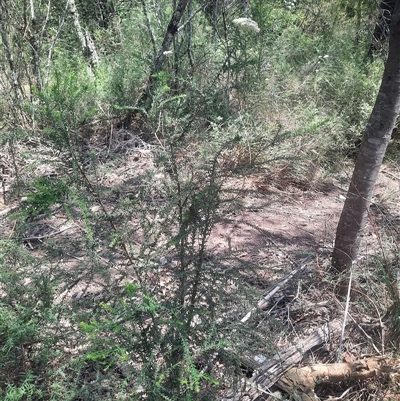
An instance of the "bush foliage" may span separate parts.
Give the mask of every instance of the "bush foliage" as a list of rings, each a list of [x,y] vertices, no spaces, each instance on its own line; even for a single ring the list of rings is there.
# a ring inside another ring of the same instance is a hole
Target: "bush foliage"
[[[13,216],[15,226],[0,243],[0,398],[4,400],[216,400],[219,390],[236,385],[244,368],[251,368],[255,353],[271,354],[278,330],[274,321],[256,316],[247,324],[236,323],[256,304],[257,292],[242,279],[261,266],[241,262],[235,249],[223,254],[213,255],[208,240],[211,232],[224,216],[242,207],[239,196],[226,185],[228,181],[280,165],[284,161],[293,174],[303,175],[316,163],[327,173],[350,160],[373,104],[383,65],[381,57],[367,58],[374,22],[368,0],[355,9],[349,1],[252,1],[192,2],[185,12],[169,49],[165,49],[162,69],[151,75],[176,2],[105,0],[93,5],[85,0],[76,1],[77,13],[73,14],[66,5],[32,2],[30,11],[23,1],[15,0],[7,10],[0,9],[1,53],[0,90],[1,140],[10,158],[14,179],[6,201],[23,200]],[[97,68],[90,63],[90,52],[79,40],[77,21],[100,55]],[[231,21],[244,16],[252,19],[260,30],[243,30]],[[149,103],[140,103],[152,80]],[[148,158],[140,170],[133,163]]]

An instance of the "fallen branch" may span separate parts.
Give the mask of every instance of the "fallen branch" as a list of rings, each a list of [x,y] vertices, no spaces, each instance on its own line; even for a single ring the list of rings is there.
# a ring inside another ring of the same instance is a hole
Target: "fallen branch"
[[[289,394],[297,401],[320,401],[314,391],[316,384],[325,383],[335,383],[343,381],[352,381],[363,380],[384,375],[398,371],[400,359],[391,359],[383,357],[371,357],[359,361],[346,363],[318,364],[308,366],[300,368],[294,367],[287,371],[275,384]]]
[[[59,230],[59,231],[54,232],[50,232],[50,233],[38,236],[24,237],[22,239],[23,241],[38,240],[44,239],[50,237],[60,234],[65,231],[66,231],[70,229],[74,227],[70,226]]]
[[[294,270],[286,277],[280,282],[273,287],[268,293],[264,295],[262,299],[258,302],[257,307],[251,310],[241,319],[241,323],[245,323],[250,318],[252,313],[258,309],[263,310],[267,309],[269,302],[273,295],[284,287],[294,276],[305,268],[312,260],[312,256],[308,256],[301,261],[298,265],[298,268]]]
[[[232,391],[221,400],[224,401],[239,401],[242,397],[246,396],[249,401],[253,401],[273,385],[290,369],[300,362],[306,353],[324,344],[331,342],[333,338],[339,335],[341,330],[341,322],[338,318],[326,324],[305,339],[298,342],[299,343],[276,355],[271,359],[261,365],[250,380],[241,382],[243,383],[236,391]]]

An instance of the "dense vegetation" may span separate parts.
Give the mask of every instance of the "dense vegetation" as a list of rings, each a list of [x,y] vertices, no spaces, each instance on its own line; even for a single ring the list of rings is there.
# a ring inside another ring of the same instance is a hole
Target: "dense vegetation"
[[[259,265],[242,261],[235,250],[216,255],[211,252],[207,241],[215,225],[225,216],[243,207],[239,190],[230,183],[260,172],[278,186],[281,179],[315,185],[351,166],[380,83],[386,55],[385,39],[372,36],[379,22],[379,6],[372,0],[299,1],[255,0],[187,1],[175,29],[171,29],[174,11],[185,1],[81,0],[47,1],[0,0],[0,133],[4,207],[10,207],[11,213],[0,215],[3,234],[0,240],[0,400],[217,400],[226,389],[235,386],[257,354],[271,355],[283,327],[279,321],[256,312],[245,324],[236,323],[257,303],[260,293],[243,278],[257,277]],[[389,164],[397,157],[395,138],[386,157]],[[258,25],[242,25],[234,20],[247,17]]]

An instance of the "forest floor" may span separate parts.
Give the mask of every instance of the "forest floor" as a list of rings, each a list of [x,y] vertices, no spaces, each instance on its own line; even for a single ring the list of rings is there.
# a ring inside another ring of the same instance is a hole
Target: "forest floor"
[[[312,182],[297,179],[283,169],[272,179],[258,175],[242,178],[243,208],[229,215],[215,227],[210,238],[211,247],[216,254],[234,251],[242,261],[262,267],[256,277],[250,277],[249,282],[265,294],[276,285],[285,282],[269,303],[267,313],[279,319],[288,332],[288,336],[282,336],[279,346],[284,349],[303,338],[328,321],[345,317],[344,298],[340,300],[336,296],[335,286],[341,281],[333,274],[330,264],[330,256],[333,249],[336,229],[344,203],[351,172]],[[353,362],[361,359],[366,355],[393,355],[397,347],[390,330],[390,306],[385,269],[381,267],[386,263],[392,264],[398,249],[400,214],[398,206],[400,191],[400,174],[393,166],[383,165],[378,179],[367,225],[362,236],[359,262],[355,267],[346,333],[343,343],[342,354],[338,357],[338,343],[332,344],[321,353],[308,355],[302,363],[330,363],[342,361]],[[374,381],[353,386],[344,399],[373,399],[400,400],[400,388],[395,381],[384,390],[377,387]],[[319,387],[318,394],[321,398],[344,396],[350,385],[333,385]],[[289,281],[285,281],[296,269],[300,270]],[[298,269],[306,261],[312,259],[302,270]],[[238,187],[238,182],[231,182],[233,186]]]
[[[232,253],[245,264],[258,265],[259,274],[248,273],[248,281],[262,294],[286,278],[308,257],[313,261],[283,286],[271,300],[269,314],[279,318],[288,331],[277,346],[283,348],[312,332],[315,328],[344,314],[342,304],[334,295],[335,279],[330,270],[329,256],[332,251],[336,228],[344,202],[349,179],[346,174],[312,182],[298,180],[282,167],[271,181],[270,175],[254,174],[241,179],[235,178],[226,183],[226,190],[240,189],[239,195],[241,207],[226,214],[212,230],[207,249],[216,256]],[[382,252],[393,252],[400,235],[400,211],[398,207],[400,194],[400,173],[392,166],[387,165],[382,168],[376,188],[369,222],[362,239],[362,269],[355,274],[354,287],[355,295],[350,306],[351,321],[347,330],[344,356],[345,360],[356,360],[365,354],[384,355],[396,349],[384,324],[385,314],[390,305],[390,300],[381,298],[388,293],[382,280],[377,279],[382,272],[378,272],[367,264],[369,258],[383,257]],[[34,251],[38,240],[45,241],[47,236],[54,236],[67,242],[83,228],[77,223],[73,223],[59,211],[39,221],[35,221],[26,233],[24,243]],[[124,164],[118,163],[107,165],[107,173],[103,177],[103,184],[110,188],[114,186],[120,188],[147,168],[151,162],[151,149],[128,154]],[[12,237],[16,222],[8,220],[8,213],[19,201],[5,204],[8,189],[6,185],[0,200],[0,227],[2,239]],[[352,394],[372,394],[386,396],[372,383],[366,386],[357,385]],[[332,352],[327,350],[324,357],[309,356],[308,362],[332,362],[335,358]],[[346,387],[322,389],[321,396],[339,395],[345,391]],[[399,399],[398,392],[392,387],[385,399]],[[77,288],[69,288],[69,295],[77,297],[81,290]],[[37,168],[47,174],[52,172],[44,165]],[[63,263],[73,263],[80,255],[72,255],[70,260]],[[91,291],[95,293],[97,289],[93,285]],[[337,344],[331,346],[336,349]]]
[[[308,255],[313,255],[316,259],[316,269],[325,269],[329,263],[329,257],[333,247],[336,229],[343,206],[350,177],[343,174],[341,177],[332,178],[324,182],[298,183],[292,176],[282,190],[282,180],[280,189],[268,184],[268,178],[257,176],[243,178],[243,209],[230,215],[217,225],[209,239],[215,250],[242,249],[244,257],[255,263],[268,267],[281,264],[286,258],[296,262]],[[368,223],[362,238],[361,253],[360,257],[364,258],[379,253],[381,248],[377,237],[386,237],[389,233],[392,238],[398,238],[400,228],[397,227],[400,216],[398,205],[400,193],[400,175],[387,166],[383,166],[376,187]]]

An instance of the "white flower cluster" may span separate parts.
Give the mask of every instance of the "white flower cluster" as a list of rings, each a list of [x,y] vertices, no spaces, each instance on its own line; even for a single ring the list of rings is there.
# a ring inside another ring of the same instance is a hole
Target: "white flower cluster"
[[[290,10],[296,7],[297,3],[297,1],[295,0],[285,0],[284,1],[283,0],[285,7],[289,9]]]
[[[249,18],[238,18],[232,21],[232,23],[239,29],[243,31],[259,33],[260,29],[257,23],[258,22],[256,22]]]

